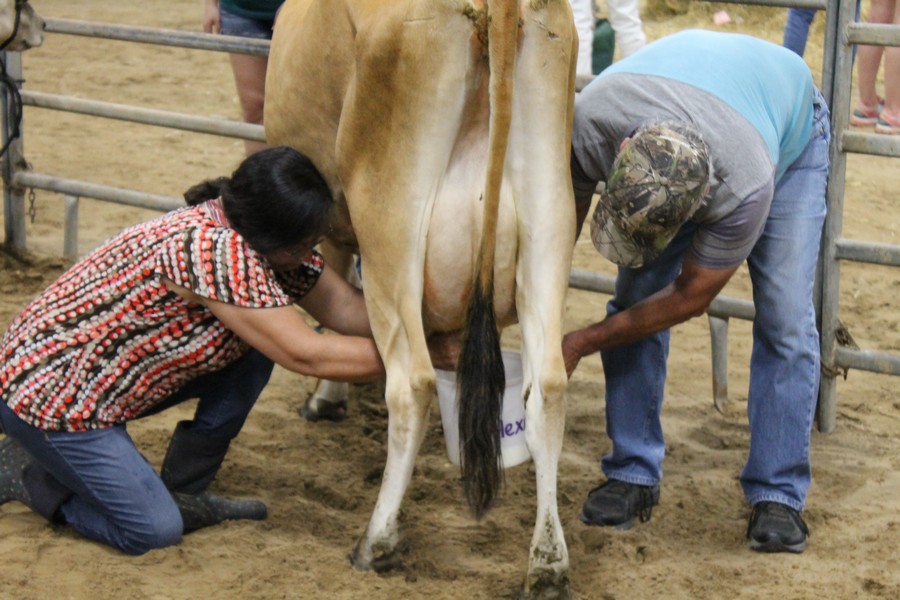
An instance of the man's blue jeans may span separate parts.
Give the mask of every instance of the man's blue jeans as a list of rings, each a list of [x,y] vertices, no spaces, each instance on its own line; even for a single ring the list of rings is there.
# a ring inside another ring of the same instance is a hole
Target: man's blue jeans
[[[748,405],[751,438],[749,455],[740,480],[749,503],[776,501],[802,511],[810,481],[809,442],[819,383],[819,345],[813,301],[813,285],[824,217],[830,133],[827,108],[821,95],[817,94],[813,132],[805,150],[777,183],[770,212],[762,234],[748,258],[755,308]],[[665,445],[660,419],[670,332],[664,331],[632,344],[601,352],[605,375],[607,432],[613,442],[613,451],[601,460],[606,477],[642,485],[655,485],[661,480]],[[619,268],[614,297],[607,306],[608,315],[624,310],[671,283],[677,277],[697,224],[688,222],[655,263],[636,269]]]
[[[31,427],[15,415],[4,402],[0,402],[0,422],[5,433],[19,442],[40,465],[75,494],[60,507],[60,513],[67,523],[88,538],[101,541],[129,554],[142,554],[152,549],[172,545],[181,538],[183,526],[179,509],[157,473],[135,446],[124,425],[81,432],[50,432]],[[237,435],[256,400],[267,383],[273,368],[273,362],[254,349],[243,357],[220,371],[197,378],[161,404],[165,408],[192,398],[199,398],[192,430],[229,440]]]

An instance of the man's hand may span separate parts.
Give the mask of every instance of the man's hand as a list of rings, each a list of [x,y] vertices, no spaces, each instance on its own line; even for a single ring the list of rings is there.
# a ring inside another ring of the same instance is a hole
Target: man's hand
[[[563,356],[568,378],[571,378],[572,375],[583,355],[580,350],[580,345],[578,341],[578,330],[564,335],[562,343]]]

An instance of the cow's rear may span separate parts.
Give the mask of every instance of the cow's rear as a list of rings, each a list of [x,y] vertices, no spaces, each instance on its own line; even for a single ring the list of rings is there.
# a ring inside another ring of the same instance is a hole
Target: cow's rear
[[[270,59],[265,121],[269,143],[291,144],[313,158],[330,184],[340,208],[335,237],[358,248],[363,260],[367,304],[375,336],[387,369],[386,399],[390,416],[387,466],[374,515],[351,557],[358,568],[390,567],[401,538],[396,517],[423,437],[436,381],[425,344],[426,334],[469,326],[461,371],[461,430],[466,495],[478,515],[493,503],[499,483],[499,404],[503,389],[498,327],[518,318],[522,328],[528,444],[534,458],[538,481],[538,513],[525,592],[528,597],[568,592],[568,559],[556,508],[556,467],[563,440],[565,372],[561,354],[562,314],[574,233],[574,208],[568,169],[574,45],[572,18],[565,0],[513,4],[491,0],[488,8],[450,0],[288,0],[279,16]]]

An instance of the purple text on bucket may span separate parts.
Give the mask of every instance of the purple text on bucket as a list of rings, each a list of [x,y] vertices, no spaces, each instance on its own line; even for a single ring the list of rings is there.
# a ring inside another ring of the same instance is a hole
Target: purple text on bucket
[[[509,437],[514,436],[521,432],[525,432],[525,420],[524,418],[511,423],[503,423],[501,420],[501,437]]]

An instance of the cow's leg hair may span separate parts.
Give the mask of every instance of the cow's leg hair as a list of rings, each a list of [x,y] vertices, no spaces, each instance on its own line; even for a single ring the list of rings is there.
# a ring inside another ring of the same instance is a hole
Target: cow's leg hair
[[[299,414],[307,420],[313,422],[321,420],[340,421],[346,419],[349,393],[349,384],[345,382],[337,382],[326,380],[320,380],[313,394],[307,399],[302,407],[298,410]],[[361,287],[361,283],[356,267],[355,255],[347,249],[337,246],[326,241],[321,245],[320,250],[327,264],[345,277],[349,282],[357,287]]]
[[[572,99],[560,95],[569,87],[574,72],[571,61],[574,51],[572,16],[564,2],[551,2],[545,10],[527,13],[525,20],[524,42],[519,55],[509,158],[510,180],[516,188],[520,240],[517,267],[516,305],[522,334],[524,389],[526,400],[526,440],[535,465],[537,500],[537,511],[528,569],[521,597],[530,600],[570,597],[568,552],[558,514],[557,495],[558,462],[562,449],[565,420],[565,391],[567,379],[561,348],[565,296],[574,240],[574,209],[569,172],[561,158],[569,151],[570,135],[558,124],[571,121]],[[547,30],[571,34],[554,36],[547,35]]]

